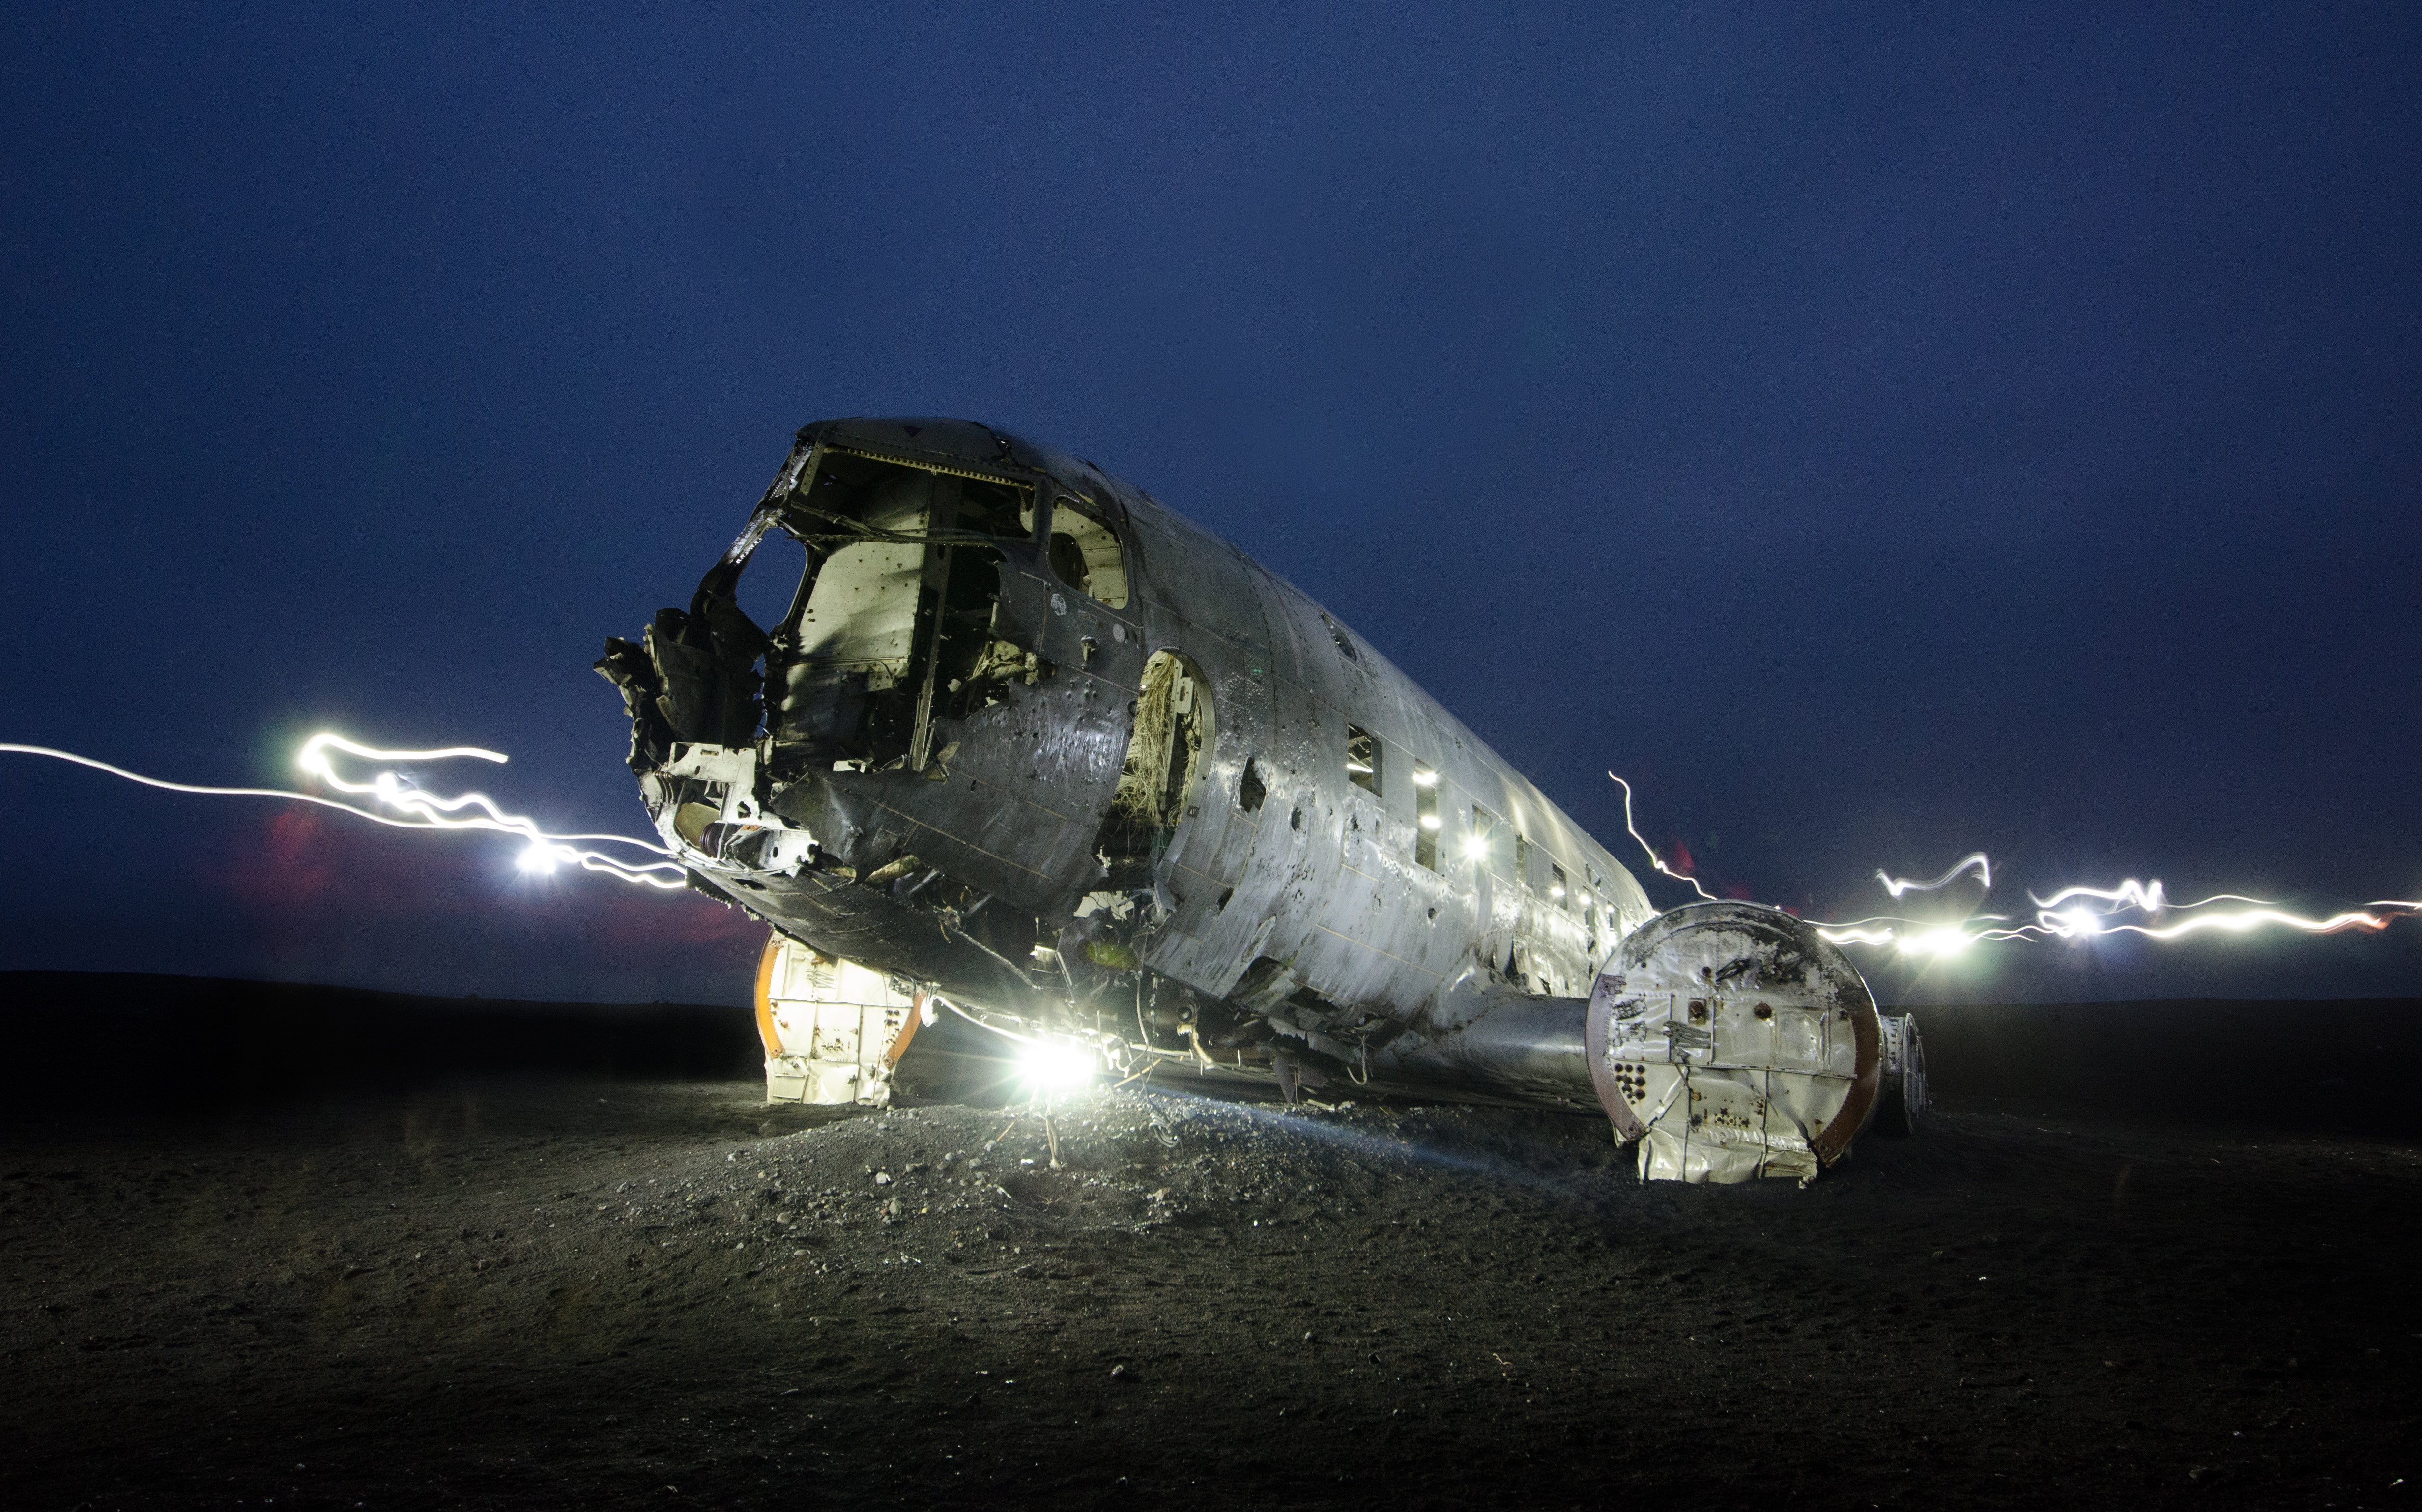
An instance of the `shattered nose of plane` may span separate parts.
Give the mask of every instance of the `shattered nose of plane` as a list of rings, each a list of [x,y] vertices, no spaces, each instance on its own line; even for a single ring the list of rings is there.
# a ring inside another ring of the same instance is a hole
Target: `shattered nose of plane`
[[[1133,592],[1137,560],[1124,488],[1081,461],[968,421],[855,419],[809,426],[737,538],[709,569],[687,607],[661,609],[637,640],[611,639],[596,669],[621,690],[633,723],[630,760],[653,821],[701,889],[743,905],[779,929],[869,967],[1000,1001],[1032,998],[1043,917],[1070,912],[1097,875],[1098,821],[1118,784],[1135,689],[1147,681]],[[741,606],[745,574],[760,616]]]

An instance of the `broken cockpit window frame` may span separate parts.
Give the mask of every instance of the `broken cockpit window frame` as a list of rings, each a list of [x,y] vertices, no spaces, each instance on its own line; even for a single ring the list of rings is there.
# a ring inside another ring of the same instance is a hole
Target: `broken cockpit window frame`
[[[787,617],[775,629],[766,670],[767,717],[777,765],[824,763],[877,768],[902,761],[921,771],[931,758],[936,724],[999,700],[1004,683],[1034,680],[1041,670],[1030,649],[1003,638],[998,619],[1003,551],[1034,546],[1038,521],[1033,484],[1017,478],[827,446],[794,486],[772,502],[781,527],[807,545],[810,559]]]
[[[1350,783],[1376,795],[1382,795],[1382,747],[1376,736],[1360,727],[1349,724],[1346,728],[1345,770]]]
[[[738,607],[754,624],[773,635],[791,622],[799,611],[810,563],[807,546],[787,529],[770,528],[748,555],[732,594]]]
[[[1057,494],[1053,501],[1047,556],[1053,573],[1069,587],[1110,608],[1124,608],[1128,601],[1128,578],[1124,549],[1118,532],[1100,508],[1079,495]]]

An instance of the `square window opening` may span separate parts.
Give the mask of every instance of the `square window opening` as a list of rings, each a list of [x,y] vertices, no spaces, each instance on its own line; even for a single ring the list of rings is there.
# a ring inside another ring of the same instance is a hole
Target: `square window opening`
[[[1434,871],[1439,869],[1439,840],[1441,824],[1439,810],[1438,773],[1425,764],[1416,763],[1413,769],[1413,782],[1416,795],[1417,820],[1415,835],[1415,858],[1418,864]]]
[[[1466,856],[1490,874],[1502,878],[1510,877],[1513,858],[1513,833],[1504,821],[1484,808],[1474,805],[1471,811],[1471,830],[1466,842]]]
[[[1377,738],[1360,728],[1349,725],[1347,729],[1346,772],[1351,783],[1376,795],[1382,794],[1381,777],[1382,748]]]
[[[1066,585],[1111,608],[1124,607],[1129,596],[1122,545],[1115,529],[1099,515],[1090,502],[1077,496],[1060,495],[1052,508],[1048,554],[1051,569]]]

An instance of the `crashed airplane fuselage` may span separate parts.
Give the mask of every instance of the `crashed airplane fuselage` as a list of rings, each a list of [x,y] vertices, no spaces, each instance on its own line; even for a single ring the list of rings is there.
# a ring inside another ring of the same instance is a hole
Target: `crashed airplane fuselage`
[[[737,540],[684,608],[660,610],[638,642],[611,640],[598,669],[621,689],[633,721],[632,764],[653,824],[702,889],[773,926],[759,989],[771,1096],[879,1100],[916,1032],[940,1013],[1123,1073],[1274,1081],[1282,1092],[1339,1083],[1603,1108],[1650,1173],[1695,1178],[1816,1173],[1886,1105],[1906,1118],[1921,1095],[1908,1026],[1880,1020],[1857,971],[1795,919],[1742,905],[1702,906],[1659,916],[1627,869],[1434,700],[1304,593],[1149,496],[1067,454],[968,421],[851,419],[809,425]],[[777,531],[803,543],[806,567],[767,625],[741,610],[740,580]]]

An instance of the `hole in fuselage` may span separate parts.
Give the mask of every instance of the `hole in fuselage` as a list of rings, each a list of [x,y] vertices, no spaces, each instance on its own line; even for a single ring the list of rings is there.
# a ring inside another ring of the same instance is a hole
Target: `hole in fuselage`
[[[1135,707],[1134,726],[1113,801],[1094,847],[1109,867],[1104,886],[1113,890],[1150,886],[1159,862],[1187,810],[1212,753],[1215,731],[1209,685],[1194,664],[1175,652],[1157,652],[1147,664]]]
[[[1249,759],[1239,783],[1238,804],[1241,810],[1248,812],[1257,811],[1265,801],[1266,790],[1255,762]]]

